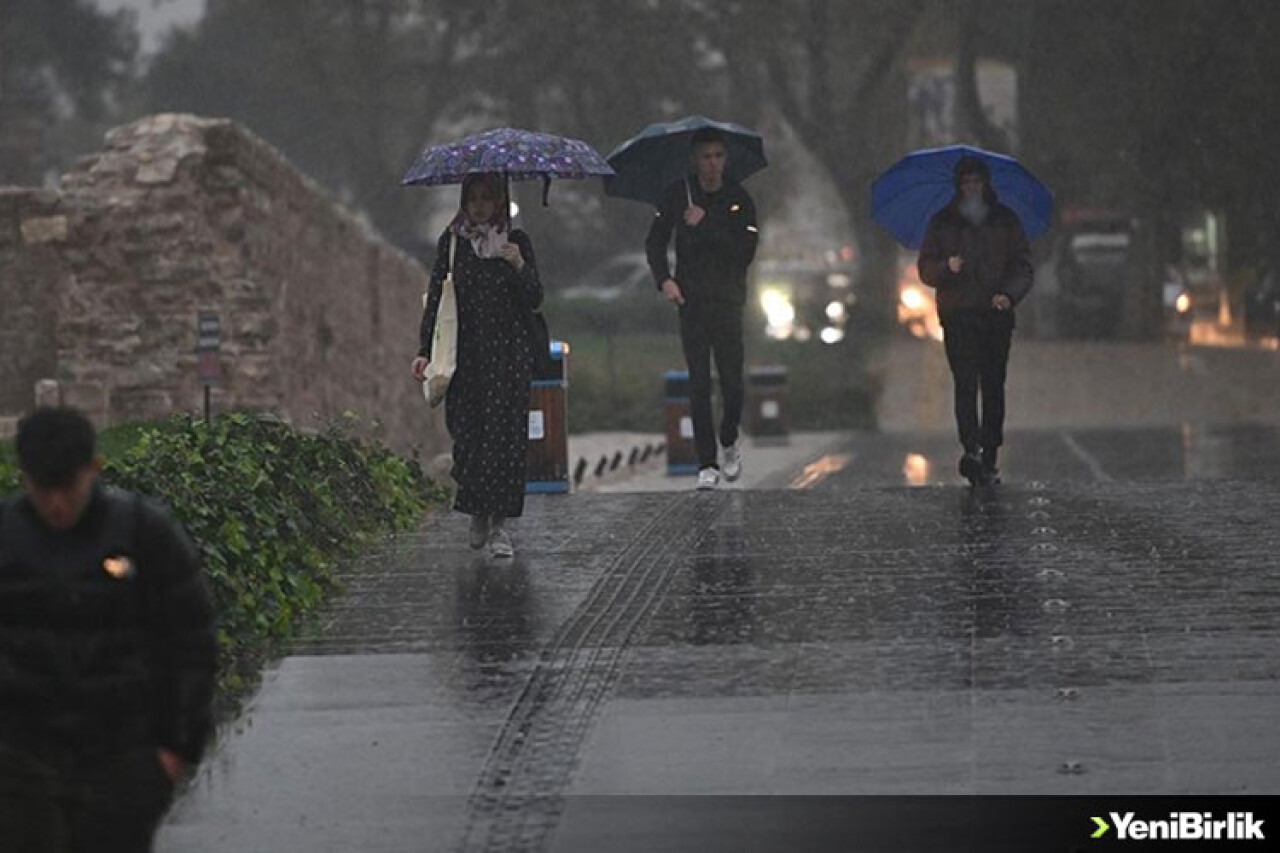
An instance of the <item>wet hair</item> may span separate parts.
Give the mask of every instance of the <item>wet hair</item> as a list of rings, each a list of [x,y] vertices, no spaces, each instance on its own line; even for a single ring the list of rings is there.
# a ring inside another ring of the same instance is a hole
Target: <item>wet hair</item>
[[[725,144],[725,137],[722,131],[713,127],[703,127],[693,133],[690,144],[691,150],[695,150],[699,146],[705,144],[714,143]]]
[[[67,407],[40,407],[24,417],[18,424],[15,444],[20,469],[36,486],[44,488],[58,488],[71,484],[78,473],[93,461],[95,453],[95,430],[88,418],[78,410]]]

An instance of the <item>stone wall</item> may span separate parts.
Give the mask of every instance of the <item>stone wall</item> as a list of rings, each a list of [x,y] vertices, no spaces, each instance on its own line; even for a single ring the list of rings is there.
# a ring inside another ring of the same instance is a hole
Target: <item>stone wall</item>
[[[59,379],[65,400],[87,410],[103,425],[201,409],[204,395],[195,373],[196,312],[213,310],[221,316],[223,383],[214,388],[214,408],[271,411],[304,428],[351,410],[382,422],[385,440],[402,451],[417,446],[427,458],[448,446],[441,414],[427,410],[407,369],[414,353],[425,273],[419,264],[378,237],[263,142],[230,121],[158,114],[109,132],[104,152],[84,158],[64,178],[61,192],[0,191],[0,296],[7,306],[0,341],[0,417],[31,406],[35,381],[47,375]]]
[[[0,416],[21,411],[31,404],[38,379],[55,376],[57,360],[55,339],[56,295],[64,288],[66,271],[60,260],[58,245],[65,239],[66,221],[60,197],[54,192],[0,187],[0,316],[4,317],[0,325]]]

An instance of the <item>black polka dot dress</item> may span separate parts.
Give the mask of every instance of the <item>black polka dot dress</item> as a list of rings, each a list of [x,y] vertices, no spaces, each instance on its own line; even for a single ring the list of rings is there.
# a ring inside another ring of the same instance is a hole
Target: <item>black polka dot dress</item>
[[[508,239],[519,248],[525,263],[520,273],[502,258],[480,259],[466,239],[458,237],[454,263],[454,281],[458,314],[457,366],[445,398],[447,428],[454,444],[452,476],[458,485],[455,509],[466,514],[508,518],[522,516],[525,492],[528,411],[532,365],[530,336],[527,325],[530,306],[541,304],[542,290],[530,240],[524,232],[514,229]],[[448,263],[450,232],[446,231],[440,240],[420,332],[420,354],[430,357],[431,337]]]

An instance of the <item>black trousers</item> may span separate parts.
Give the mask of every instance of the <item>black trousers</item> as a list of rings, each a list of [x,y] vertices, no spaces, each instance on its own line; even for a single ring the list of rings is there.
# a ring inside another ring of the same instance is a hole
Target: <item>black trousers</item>
[[[64,749],[26,750],[0,744],[0,850],[27,853],[149,853],[158,824],[169,806],[173,790],[154,748],[145,747],[89,758]]]
[[[711,467],[718,468],[716,434],[713,420],[711,360],[713,356],[719,377],[722,400],[722,417],[718,440],[723,447],[732,444],[738,439],[743,401],[744,344],[743,339],[743,306],[729,304],[685,305],[680,309],[681,339],[690,378],[691,416],[700,468]]]
[[[1015,321],[1013,311],[993,311],[964,313],[948,318],[943,324],[945,348],[954,383],[954,408],[960,442],[967,452],[976,452],[981,448],[993,449],[1002,446],[1005,415],[1005,386],[1008,360]],[[981,396],[981,418],[977,407]]]

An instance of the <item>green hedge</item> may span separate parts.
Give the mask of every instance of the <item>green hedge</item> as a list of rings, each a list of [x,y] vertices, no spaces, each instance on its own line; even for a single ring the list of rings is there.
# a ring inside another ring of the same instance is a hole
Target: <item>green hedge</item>
[[[428,503],[442,501],[445,494],[426,479],[416,463],[405,461],[378,444],[352,437],[350,428],[334,426],[307,435],[281,423],[238,413],[219,417],[211,424],[180,417],[155,425],[104,432],[102,445],[107,459],[105,482],[157,497],[164,502],[200,546],[218,616],[220,696],[234,702],[253,681],[272,645],[293,635],[335,585],[335,565],[380,534],[414,527]],[[8,489],[16,484],[10,450],[0,457],[0,483]]]
[[[14,454],[12,441],[0,441],[0,495],[6,495],[16,490],[19,486],[18,472]]]

